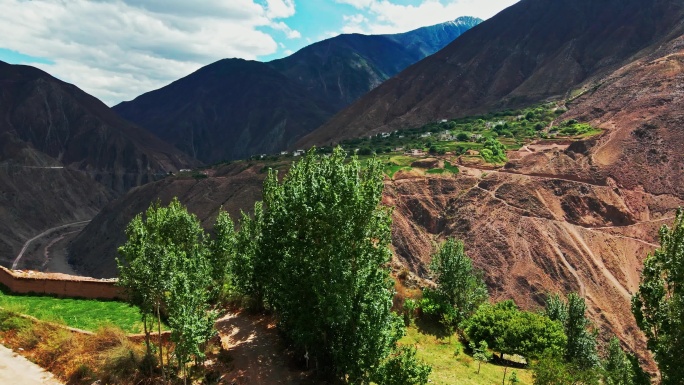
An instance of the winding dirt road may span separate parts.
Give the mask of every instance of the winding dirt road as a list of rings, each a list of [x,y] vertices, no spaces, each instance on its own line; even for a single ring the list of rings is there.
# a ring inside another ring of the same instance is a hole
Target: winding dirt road
[[[17,269],[18,265],[20,262],[22,257],[32,242],[36,241],[36,240],[48,235],[53,232],[66,228],[73,226],[86,224],[90,222],[90,220],[86,220],[88,221],[83,221],[75,222],[54,227],[47,230],[26,241],[22,248],[14,260],[11,269]]]

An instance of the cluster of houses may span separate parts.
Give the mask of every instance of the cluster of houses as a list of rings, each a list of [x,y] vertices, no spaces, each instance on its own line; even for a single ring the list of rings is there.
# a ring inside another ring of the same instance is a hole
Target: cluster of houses
[[[292,152],[292,156],[296,157],[304,155],[305,151],[306,150],[299,149]],[[285,156],[290,155],[290,152],[288,151],[281,151],[280,154],[281,155]],[[263,158],[267,155],[263,154],[262,153],[261,158]]]

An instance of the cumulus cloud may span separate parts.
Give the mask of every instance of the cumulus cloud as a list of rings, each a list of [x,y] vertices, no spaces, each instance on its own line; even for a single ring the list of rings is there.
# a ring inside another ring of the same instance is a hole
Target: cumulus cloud
[[[378,34],[403,32],[424,26],[437,24],[445,21],[452,20],[460,16],[473,16],[485,19],[489,18],[503,9],[517,2],[519,0],[423,0],[416,5],[397,4],[389,0],[334,0],[339,3],[350,5],[366,14],[347,15],[344,17],[345,25],[343,29],[343,33],[357,33]]]
[[[235,57],[250,59],[276,52],[278,45],[273,37],[260,29],[266,27],[279,31],[289,38],[301,37],[299,33],[280,20],[292,16],[295,12],[294,0],[270,0],[259,2],[252,0],[205,0],[198,2],[183,0],[35,0],[0,0],[0,36],[3,36],[0,46],[32,56],[50,59],[54,63],[31,63],[59,78],[75,84],[111,105],[165,85],[196,70],[202,66],[222,58]]]

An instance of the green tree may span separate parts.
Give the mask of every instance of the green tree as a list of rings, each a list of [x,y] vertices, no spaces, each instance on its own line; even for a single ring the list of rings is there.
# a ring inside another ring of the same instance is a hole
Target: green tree
[[[227,212],[220,210],[214,226],[214,230],[215,236],[210,245],[210,252],[208,256],[211,268],[212,287],[214,288],[214,294],[218,294],[224,287],[228,280],[229,267],[236,251],[236,234],[234,224]]]
[[[204,344],[215,334],[214,325],[218,314],[210,309],[211,292],[207,289],[212,285],[212,267],[210,261],[207,257],[208,253],[200,243],[194,255],[182,255],[175,259],[176,265],[172,276],[168,299],[168,323],[172,330],[171,338],[175,345],[174,354],[187,382],[186,364],[193,358],[197,361],[204,358]]]
[[[567,337],[567,344],[565,350],[565,359],[569,362],[573,362],[581,368],[592,368],[600,366],[600,361],[597,351],[597,344],[595,335],[589,329],[591,323],[586,317],[586,304],[584,299],[575,293],[571,293],[568,297],[567,302],[563,301],[558,295],[554,295],[549,298],[545,311],[546,315],[553,320],[561,322],[564,326],[564,330]]]
[[[604,370],[603,381],[605,385],[635,385],[634,380],[634,373],[632,365],[627,356],[621,347],[618,339],[613,336],[609,343],[606,360],[604,361],[603,366]]]
[[[188,213],[186,208],[175,197],[168,206],[161,206],[159,201],[152,204],[145,214],[136,216],[129,224],[126,230],[127,242],[118,249],[121,259],[117,259],[119,270],[119,284],[126,289],[131,303],[140,306],[144,322],[151,312],[156,318],[160,344],[158,348],[160,365],[164,376],[163,346],[161,344],[161,318],[163,310],[168,312],[169,322],[172,326],[174,339],[184,354],[195,355],[197,350],[190,345],[210,336],[206,327],[213,328],[213,320],[206,312],[212,268],[205,234],[196,217]],[[205,323],[204,329],[194,326],[199,318]]]
[[[499,141],[497,139],[489,137],[485,139],[483,148],[480,153],[487,163],[505,163],[508,159],[506,153],[506,149],[504,145]]]
[[[561,322],[564,326],[567,321],[568,317],[568,306],[564,299],[558,294],[553,294],[548,297],[545,309],[545,313],[550,319]]]
[[[380,204],[384,185],[382,166],[376,159],[369,160],[364,169],[356,158],[348,159],[342,148],[336,148],[330,157],[318,157],[313,150],[294,165],[280,183],[276,172],[270,171],[264,185],[264,207],[259,267],[255,268],[255,275],[268,278],[264,285],[266,302],[275,312],[281,328],[297,349],[308,354],[317,367],[352,383],[366,383],[382,361],[388,356],[403,331],[401,319],[390,311],[393,294],[388,265],[391,255],[390,210]]]
[[[240,230],[236,235],[236,247],[235,255],[230,262],[230,275],[233,288],[237,293],[251,297],[258,308],[263,306],[264,285],[267,281],[270,270],[266,260],[259,258],[262,239],[263,209],[262,202],[255,202],[253,216],[250,216],[243,211],[240,223]],[[256,274],[263,274],[261,277]]]
[[[488,345],[486,341],[481,341],[476,345],[472,340],[470,343],[470,347],[473,352],[473,357],[478,363],[478,369],[477,374],[480,374],[481,362],[488,362],[491,360],[492,356],[488,349]]]
[[[594,368],[585,369],[579,368],[575,363],[567,363],[560,354],[549,351],[542,355],[538,361],[532,366],[534,382],[534,385],[598,385],[600,382],[600,374],[598,369]]]
[[[529,359],[538,357],[548,350],[557,351],[563,351],[567,340],[560,323],[552,320],[541,314],[519,310],[512,300],[500,302],[495,305],[485,303],[479,307],[475,314],[464,322],[464,331],[469,341],[486,341],[490,348],[500,353],[512,355],[517,354]]]
[[[453,314],[449,319],[458,324],[474,313],[478,306],[488,299],[488,294],[486,286],[479,271],[473,268],[471,259],[465,254],[463,242],[449,237],[441,246],[436,254],[434,254],[430,265],[430,269],[437,285],[436,292],[438,296],[438,300],[443,301],[448,308],[448,312]]]
[[[680,207],[677,212],[672,228],[664,226],[659,230],[660,242],[660,248],[656,249],[653,254],[649,254],[645,260],[639,289],[632,299],[632,309],[639,327],[644,333],[648,341],[648,348],[653,352],[662,376],[662,385],[672,385],[684,383],[684,366],[681,361],[684,356],[684,213]]]

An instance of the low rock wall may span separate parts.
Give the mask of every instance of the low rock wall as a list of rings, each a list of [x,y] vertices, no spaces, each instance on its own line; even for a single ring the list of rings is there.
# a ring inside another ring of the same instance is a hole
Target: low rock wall
[[[0,283],[8,288],[14,293],[18,293],[23,294],[27,293],[44,294],[62,297],[69,297],[95,299],[125,299],[124,292],[122,288],[115,286],[117,280],[102,280],[86,277],[73,276],[64,274],[40,273],[42,272],[13,270],[0,266]]]

